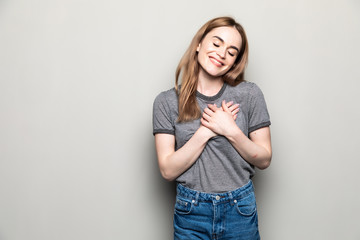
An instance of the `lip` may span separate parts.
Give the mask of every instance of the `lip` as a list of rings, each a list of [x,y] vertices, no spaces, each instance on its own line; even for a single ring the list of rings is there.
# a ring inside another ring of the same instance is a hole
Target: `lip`
[[[212,63],[218,67],[221,67],[225,64],[223,62],[218,59],[214,57],[210,56],[209,58]]]

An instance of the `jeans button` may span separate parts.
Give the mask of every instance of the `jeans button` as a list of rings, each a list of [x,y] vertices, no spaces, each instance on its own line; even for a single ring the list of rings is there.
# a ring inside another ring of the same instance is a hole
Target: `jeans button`
[[[220,200],[220,196],[217,195],[215,198],[216,200]]]

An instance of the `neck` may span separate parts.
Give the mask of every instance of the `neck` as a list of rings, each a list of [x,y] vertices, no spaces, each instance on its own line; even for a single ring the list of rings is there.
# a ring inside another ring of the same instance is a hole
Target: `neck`
[[[219,92],[222,87],[224,83],[221,76],[219,77],[215,77],[210,75],[205,71],[201,68],[199,72],[198,82],[197,87],[197,91],[198,91],[202,94],[207,96],[211,96],[215,95]]]

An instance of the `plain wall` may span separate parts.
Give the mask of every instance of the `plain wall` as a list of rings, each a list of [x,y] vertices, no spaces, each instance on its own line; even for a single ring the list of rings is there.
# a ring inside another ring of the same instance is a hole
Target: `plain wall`
[[[360,211],[359,172],[360,97],[358,93],[360,77],[359,59],[360,53],[360,3],[356,0],[328,0],[214,1],[210,0],[184,1],[157,0],[153,1],[15,0],[1,0],[0,5],[0,240],[83,240],[141,239],[168,240],[172,238],[172,215],[174,200],[174,183],[169,183],[162,179],[158,169],[152,133],[152,104],[156,95],[174,86],[174,74],[176,66],[198,28],[211,18],[224,15],[233,16],[245,27],[250,45],[250,59],[246,74],[247,79],[258,84],[265,95],[272,122],[273,159],[270,168],[258,172],[254,179],[256,191],[261,235],[264,240],[360,239],[359,216]]]

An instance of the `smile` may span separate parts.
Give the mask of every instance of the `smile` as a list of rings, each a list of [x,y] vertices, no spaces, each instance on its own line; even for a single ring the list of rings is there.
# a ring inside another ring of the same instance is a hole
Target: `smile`
[[[218,67],[222,67],[224,64],[224,63],[217,59],[213,57],[209,57],[211,62],[216,66]]]

